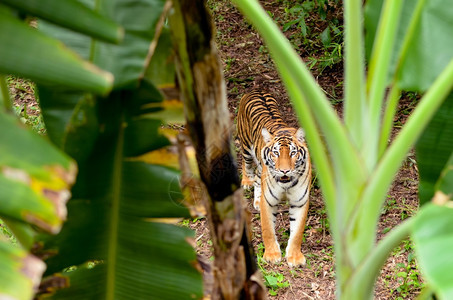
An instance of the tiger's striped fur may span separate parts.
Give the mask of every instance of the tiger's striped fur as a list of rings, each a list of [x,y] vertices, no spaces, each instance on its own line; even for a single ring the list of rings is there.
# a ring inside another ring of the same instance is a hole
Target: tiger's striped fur
[[[311,177],[311,164],[303,130],[288,127],[283,120],[278,108],[276,101],[271,95],[258,92],[253,92],[243,96],[240,102],[237,119],[238,133],[241,142],[242,154],[242,184],[246,189],[254,185],[254,207],[260,211],[262,234],[265,250],[263,258],[270,262],[279,262],[281,258],[280,247],[275,234],[275,221],[277,214],[278,204],[285,199],[289,201],[290,236],[286,250],[286,260],[291,267],[305,264],[305,258],[301,251],[301,246],[308,209]]]

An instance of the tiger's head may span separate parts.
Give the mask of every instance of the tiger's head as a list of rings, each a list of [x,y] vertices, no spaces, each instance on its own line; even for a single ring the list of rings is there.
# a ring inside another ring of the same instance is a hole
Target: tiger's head
[[[294,180],[300,177],[305,170],[308,158],[308,150],[305,141],[305,133],[301,128],[297,129],[291,128],[285,128],[277,130],[273,135],[265,128],[262,129],[262,134],[265,145],[262,149],[261,156],[264,163],[267,167],[271,176],[278,182],[283,184],[292,182]]]

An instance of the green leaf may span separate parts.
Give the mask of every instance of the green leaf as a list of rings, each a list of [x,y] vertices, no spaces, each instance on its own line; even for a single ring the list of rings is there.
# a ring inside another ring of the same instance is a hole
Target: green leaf
[[[44,120],[46,125],[49,138],[59,147],[79,162],[84,161],[92,150],[99,131],[99,126],[98,121],[95,115],[97,107],[96,102],[92,95],[68,91],[60,91],[44,86],[39,86],[40,104]],[[72,134],[77,131],[77,135]]]
[[[175,70],[173,47],[170,31],[167,27],[164,27],[158,41],[157,46],[154,53],[149,66],[148,67],[145,74],[145,77],[152,81],[157,87],[162,88],[166,88],[174,86],[176,77]]]
[[[407,46],[407,51],[401,63],[401,71],[399,75],[399,85],[402,89],[411,90],[427,90],[453,57],[453,53],[451,50],[453,47],[453,37],[451,34],[451,28],[453,28],[453,7],[449,0],[432,0],[425,1],[421,11],[419,22],[415,25],[413,37]]]
[[[59,231],[66,216],[66,202],[69,196],[68,186],[74,182],[76,169],[72,161],[66,156],[50,145],[38,135],[22,127],[20,123],[13,117],[6,114],[0,113],[0,161],[0,197],[1,201],[0,214],[9,218],[33,224],[54,233]],[[32,144],[33,151],[29,151]]]
[[[45,83],[53,86],[59,85],[78,90],[85,90],[103,94],[110,90],[113,79],[110,74],[101,70],[95,66],[84,61],[79,57],[64,47],[61,43],[42,34],[16,19],[2,7],[0,7],[0,58],[0,73],[9,74],[13,74],[24,77],[28,77],[38,83]]]
[[[0,299],[31,299],[45,269],[44,263],[23,249],[31,247],[34,234],[27,223],[32,224],[53,233],[59,232],[63,222],[66,218],[66,202],[69,197],[69,185],[73,183],[75,178],[76,167],[71,159],[62,153],[37,134],[28,130],[14,117],[0,111],[0,217],[4,218],[14,231],[20,243],[15,246],[0,240]]]
[[[423,273],[427,280],[429,285],[433,288],[440,299],[453,299],[453,272],[450,271],[453,269],[453,258],[450,251],[445,250],[453,248],[453,208],[437,206],[432,204],[427,204],[422,208],[417,216],[413,229],[412,237],[414,242],[419,264]]]
[[[163,11],[165,0],[148,0],[140,1],[118,0],[112,0],[108,5],[104,5],[99,8],[99,13],[107,16],[116,22],[125,29],[125,35],[122,43],[118,45],[113,45],[90,39],[73,32],[50,24],[46,22],[40,22],[39,27],[42,31],[62,41],[69,47],[101,68],[110,72],[114,75],[115,81],[115,88],[133,88],[137,87],[140,80],[143,76],[149,62],[146,60],[150,47],[150,43],[155,36],[156,26],[159,21]],[[89,6],[93,6],[94,0],[85,0],[83,2]]]
[[[60,234],[55,237],[46,237],[42,255],[59,254],[47,259],[48,269],[46,274],[51,275],[73,265],[80,266],[91,260],[102,261],[105,265],[90,272],[90,280],[75,281],[70,277],[71,287],[55,292],[53,299],[67,299],[72,292],[87,299],[106,299],[117,298],[146,299],[150,297],[160,299],[188,299],[201,296],[201,274],[192,266],[196,259],[195,253],[186,240],[193,236],[187,231],[172,225],[155,223],[164,218],[189,217],[188,210],[180,202],[183,196],[179,188],[179,173],[175,170],[160,166],[147,164],[131,157],[168,145],[168,140],[159,135],[161,121],[151,118],[144,118],[148,105],[157,104],[157,109],[162,98],[158,90],[149,83],[142,82],[144,87],[133,91],[127,90],[114,92],[108,98],[90,97],[80,98],[73,111],[83,108],[83,115],[89,115],[92,122],[79,122],[81,126],[75,124],[80,119],[68,114],[64,119],[69,130],[62,131],[60,127],[47,126],[50,136],[55,129],[61,136],[62,146],[70,153],[74,153],[72,147],[80,144],[80,137],[86,136],[87,128],[95,132],[87,141],[89,145],[82,156],[76,156],[80,166],[77,182],[72,191],[74,197],[68,204],[68,220]],[[66,112],[65,99],[59,101],[58,94],[40,98],[41,103],[53,103],[43,105],[43,114],[50,108],[57,117],[59,108]],[[93,282],[97,282],[96,289],[91,289]],[[83,105],[84,100],[93,104]],[[179,290],[175,285],[185,286]],[[161,163],[167,159],[162,156]],[[68,141],[74,141],[70,147]],[[69,99],[70,107],[73,100]]]
[[[453,93],[451,93],[437,112],[419,140],[416,145],[416,150],[417,162],[420,178],[419,191],[420,203],[423,204],[431,200],[434,195],[436,190],[440,188],[445,194],[449,194],[448,188],[442,183],[449,178],[449,174],[448,170],[451,170],[453,163],[452,159],[453,155]]]
[[[398,74],[397,78],[400,89],[409,90],[424,91],[428,89],[437,77],[453,57],[451,50],[453,46],[453,38],[450,32],[453,25],[453,9],[449,0],[422,0],[420,1],[404,1],[393,57],[391,65],[394,67],[389,70],[389,76],[393,76],[398,67]],[[373,44],[378,23],[383,0],[370,0],[366,2],[365,15],[366,46],[367,57],[370,57]]]
[[[266,275],[264,276],[268,286],[271,287],[277,287],[277,285],[278,281],[276,277],[272,275]]]
[[[60,234],[55,237],[41,236],[45,246],[39,250],[42,255],[49,256],[47,274],[50,280],[61,277],[68,278],[66,286],[53,292],[51,299],[185,299],[200,298],[202,294],[201,274],[196,268],[196,255],[188,242],[193,236],[192,232],[174,225],[159,223],[177,218],[189,216],[188,209],[179,203],[183,196],[179,188],[179,173],[175,169],[143,163],[137,156],[170,144],[168,140],[159,134],[163,121],[147,114],[165,111],[166,102],[148,74],[153,45],[157,42],[156,25],[163,21],[162,14],[165,0],[128,1],[124,0],[114,0],[99,6],[99,12],[116,21],[125,28],[125,39],[119,46],[100,42],[40,21],[41,30],[60,39],[83,57],[112,72],[115,76],[115,89],[110,95],[103,97],[40,86],[40,101],[49,136],[60,147],[77,160],[79,167],[77,181],[72,191],[73,198],[68,204],[68,220]],[[92,269],[84,267],[91,261],[100,263]],[[74,272],[61,272],[71,266],[79,266]],[[164,164],[168,157],[162,156],[160,163]],[[152,62],[159,68],[162,62]],[[86,0],[87,5],[95,2]]]
[[[72,0],[61,1],[47,0],[2,0],[3,3],[21,11],[79,32],[114,43],[118,43],[123,38],[123,30],[112,21],[84,5],[80,1]]]
[[[149,119],[141,118],[139,119],[131,120],[127,123],[126,127],[125,136],[124,155],[129,157],[142,155],[143,154],[162,147],[163,146],[169,145],[169,141],[163,136],[156,134],[161,126],[162,122],[156,119]]]
[[[7,299],[28,300],[33,298],[34,292],[38,285],[45,268],[45,264],[37,258],[29,254],[21,248],[12,245],[4,241],[0,240],[0,299]]]
[[[117,117],[112,116],[105,129],[106,133],[100,135],[91,155],[84,166],[81,166],[77,183],[73,190],[74,199],[69,202],[68,207],[69,212],[68,221],[60,234],[46,242],[44,252],[59,253],[48,260],[48,274],[60,271],[71,265],[79,265],[91,260],[103,261],[106,265],[91,282],[98,282],[97,289],[90,289],[91,283],[87,282],[56,293],[53,299],[64,299],[70,291],[85,290],[87,299],[100,299],[109,298],[113,295],[117,298],[145,299],[149,298],[168,299],[190,299],[192,295],[201,296],[201,274],[190,264],[196,260],[195,253],[186,240],[194,234],[173,225],[155,223],[161,218],[188,217],[188,210],[178,202],[182,196],[179,187],[178,172],[168,168],[146,164],[139,161],[131,161],[121,153],[125,142],[120,129],[116,138],[111,141],[113,125],[122,127]],[[178,289],[174,285],[184,285],[184,289]]]
[[[126,218],[119,224],[127,234],[121,236],[122,242],[116,246],[119,256],[116,261],[115,270],[111,270],[108,261],[90,269],[83,267],[71,272],[61,274],[68,284],[68,288],[60,290],[50,297],[44,299],[105,299],[107,294],[109,294],[106,274],[115,271],[116,283],[113,293],[115,299],[200,299],[200,274],[193,276],[195,271],[191,264],[195,259],[192,247],[185,240],[191,235],[188,229],[166,224],[145,221],[134,218]]]
[[[437,189],[437,190],[441,191],[444,195],[448,195],[450,200],[453,194],[453,152],[452,154],[444,169],[438,182]]]

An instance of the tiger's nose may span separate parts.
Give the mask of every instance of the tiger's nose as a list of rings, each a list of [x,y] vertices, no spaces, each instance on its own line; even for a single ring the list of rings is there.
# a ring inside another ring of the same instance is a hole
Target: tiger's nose
[[[285,175],[291,171],[288,169],[281,169],[280,171]]]

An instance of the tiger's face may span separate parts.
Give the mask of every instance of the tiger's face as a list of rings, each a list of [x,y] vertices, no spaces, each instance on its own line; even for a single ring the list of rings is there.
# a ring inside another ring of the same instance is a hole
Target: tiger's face
[[[276,131],[274,136],[271,135],[266,128],[263,127],[262,134],[265,144],[262,150],[261,156],[264,163],[267,167],[271,176],[278,182],[284,184],[289,183],[300,177],[305,170],[305,165],[307,161],[307,148],[305,142],[305,135],[303,130],[299,128],[297,131],[291,128],[287,128]]]

